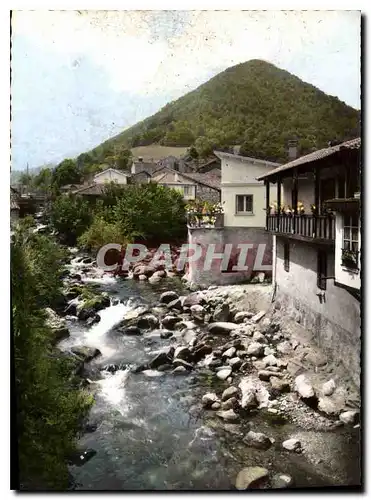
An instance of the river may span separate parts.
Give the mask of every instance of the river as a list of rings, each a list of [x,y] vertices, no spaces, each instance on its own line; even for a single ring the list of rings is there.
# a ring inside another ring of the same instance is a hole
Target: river
[[[105,276],[84,280],[96,283],[100,290],[109,292],[113,305],[99,312],[102,321],[90,327],[81,322],[69,320],[70,337],[60,343],[60,349],[67,350],[76,345],[86,345],[98,348],[103,355],[90,363],[100,370],[108,363],[129,365],[112,374],[102,370],[96,379],[95,404],[91,409],[89,420],[96,430],[81,435],[79,448],[96,450],[96,454],[82,466],[70,466],[76,490],[232,490],[237,473],[244,467],[260,465],[276,473],[291,474],[297,487],[359,484],[359,430],[339,428],[331,432],[306,431],[288,422],[268,420],[259,414],[237,426],[237,432],[220,422],[213,412],[202,409],[200,403],[203,394],[216,389],[220,392],[226,386],[220,381],[216,382],[212,374],[200,368],[188,375],[179,376],[150,370],[140,373],[132,373],[130,365],[148,361],[163,347],[172,343],[174,339],[161,339],[158,331],[138,336],[125,336],[115,328],[127,312],[139,303],[156,305],[161,292],[169,289],[185,293],[180,280],[166,279],[155,285]],[[265,451],[249,448],[242,441],[243,434],[251,428],[267,434],[275,440],[274,446]],[[283,450],[278,444],[289,437],[300,437],[306,452],[300,455]],[[72,264],[77,271],[79,264]]]

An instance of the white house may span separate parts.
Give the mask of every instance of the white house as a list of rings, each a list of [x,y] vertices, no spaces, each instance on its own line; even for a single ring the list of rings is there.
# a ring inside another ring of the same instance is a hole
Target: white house
[[[266,219],[265,215],[266,201],[266,190],[263,182],[256,179],[279,165],[280,164],[218,151],[213,152],[221,161],[221,199],[224,210],[224,225],[228,227],[265,227]]]
[[[114,182],[118,184],[127,184],[129,175],[124,172],[117,170],[113,168],[108,168],[104,170],[95,174],[93,180],[94,184],[103,184],[107,183]]]
[[[276,191],[274,198],[278,205],[273,211],[267,198],[267,231],[273,235],[273,283],[275,287],[275,299],[282,313],[297,318],[300,323],[313,333],[314,338],[322,349],[330,358],[340,360],[353,378],[354,383],[359,385],[360,365],[360,325],[361,254],[360,185],[360,154],[361,140],[358,138],[314,152],[285,164],[259,177],[266,185],[267,192],[271,193],[271,185],[275,183]]]

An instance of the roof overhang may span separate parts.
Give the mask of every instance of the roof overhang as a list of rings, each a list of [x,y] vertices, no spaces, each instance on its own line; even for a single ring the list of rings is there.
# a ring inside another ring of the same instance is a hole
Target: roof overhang
[[[223,159],[231,159],[239,161],[245,163],[254,164],[264,166],[271,168],[274,168],[280,166],[281,164],[279,163],[267,161],[255,158],[248,157],[219,151],[214,151],[215,156],[222,160]]]
[[[349,213],[353,213],[359,211],[360,207],[360,198],[337,198],[333,199],[324,201],[326,205],[333,210],[338,212]]]

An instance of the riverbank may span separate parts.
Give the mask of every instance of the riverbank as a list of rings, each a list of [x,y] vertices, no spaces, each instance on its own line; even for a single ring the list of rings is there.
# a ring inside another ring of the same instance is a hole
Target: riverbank
[[[60,342],[60,348],[71,353],[78,348],[87,348],[81,374],[95,396],[96,401],[80,441],[82,449],[94,449],[95,455],[82,466],[70,468],[79,489],[229,489],[259,486],[264,487],[346,485],[359,485],[359,435],[357,399],[353,390],[312,345],[307,332],[288,318],[282,318],[272,305],[272,291],[270,285],[242,285],[223,287],[188,293],[178,277],[166,278],[157,283],[141,282],[104,275],[89,261],[75,256],[66,278],[66,290],[79,283],[81,287],[94,286],[97,293],[109,298],[110,305],[97,310],[88,319],[69,313],[64,320],[70,334]],[[255,470],[244,471],[236,484],[238,473],[247,467],[260,467],[267,472]],[[260,482],[251,481],[252,474],[260,474]],[[290,476],[290,482],[276,475]],[[92,316],[96,322],[87,323]]]

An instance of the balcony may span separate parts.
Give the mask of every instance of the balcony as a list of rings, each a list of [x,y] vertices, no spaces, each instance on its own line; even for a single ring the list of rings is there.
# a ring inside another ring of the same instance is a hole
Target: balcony
[[[275,214],[267,216],[267,230],[277,234],[288,235],[295,239],[306,241],[311,241],[315,240],[319,242],[329,243],[333,243],[335,239],[335,219],[334,215],[313,215]]]
[[[223,228],[224,224],[224,214],[220,213],[219,214],[205,213],[188,213],[187,216],[187,226],[192,229],[199,228],[207,228],[211,229],[216,228]]]

